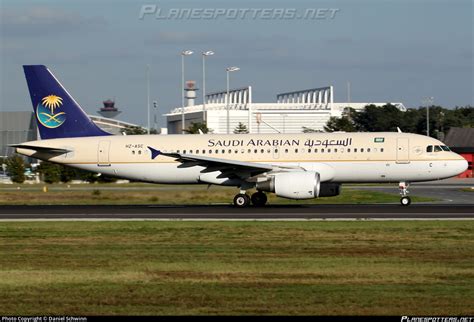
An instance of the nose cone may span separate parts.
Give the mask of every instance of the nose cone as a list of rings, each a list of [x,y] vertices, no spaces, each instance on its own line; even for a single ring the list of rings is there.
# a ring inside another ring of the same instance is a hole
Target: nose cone
[[[461,156],[456,154],[458,158],[458,160],[454,161],[453,168],[453,173],[455,170],[456,174],[454,175],[458,175],[462,173],[468,169],[468,163],[466,159],[465,159]]]

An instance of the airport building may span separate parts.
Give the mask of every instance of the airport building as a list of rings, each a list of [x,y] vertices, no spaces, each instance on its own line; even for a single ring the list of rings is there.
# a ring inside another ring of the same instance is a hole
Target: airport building
[[[330,86],[282,93],[276,95],[276,102],[266,103],[253,103],[252,98],[252,87],[248,86],[243,88],[231,89],[227,98],[227,91],[212,92],[206,94],[205,104],[195,105],[196,89],[193,82],[186,82],[185,95],[187,103],[185,107],[177,107],[166,114],[168,133],[173,134],[181,133],[182,127],[182,118],[187,129],[191,123],[207,122],[207,127],[217,134],[227,133],[227,126],[231,134],[240,122],[247,126],[250,133],[301,133],[305,127],[317,131],[324,131],[324,127],[331,116],[340,118],[345,108],[350,107],[359,111],[369,104],[380,106],[387,104],[387,102],[342,103],[334,102],[334,87]],[[406,111],[405,105],[398,102],[391,102],[402,111]],[[227,120],[227,110],[229,114],[229,120]]]

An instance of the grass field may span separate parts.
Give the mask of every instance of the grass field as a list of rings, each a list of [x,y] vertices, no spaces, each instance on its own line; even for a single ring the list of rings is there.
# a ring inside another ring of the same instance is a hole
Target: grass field
[[[48,186],[48,192],[43,192],[44,185],[8,185],[0,186],[0,205],[53,205],[57,204],[66,205],[74,204],[89,205],[147,204],[207,205],[212,204],[230,204],[238,190],[234,188],[213,186],[208,189],[206,185],[164,185],[130,184],[120,185],[110,184],[92,185],[88,184],[80,185],[72,185],[60,184]],[[396,186],[393,194],[375,191],[359,190],[355,188],[343,188],[340,196],[297,201],[277,197],[273,194],[268,194],[270,204],[299,204],[378,203],[398,203],[400,197]],[[435,201],[436,199],[418,196],[413,196],[413,202],[422,202]]]
[[[1,315],[92,315],[115,314],[135,315],[192,314],[298,314],[333,315],[361,314],[426,315],[474,315],[474,257],[474,221],[428,221],[276,222],[169,222],[144,221],[140,222],[0,222],[0,311]]]

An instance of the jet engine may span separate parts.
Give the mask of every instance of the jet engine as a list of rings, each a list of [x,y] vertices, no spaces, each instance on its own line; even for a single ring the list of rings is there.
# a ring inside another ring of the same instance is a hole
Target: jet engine
[[[305,172],[284,172],[276,174],[270,177],[269,180],[261,182],[257,182],[256,187],[258,190],[270,192],[274,192],[277,196],[292,199],[308,199],[322,197],[336,196],[340,194],[340,184],[328,183],[320,183],[320,176],[318,172],[307,171]]]

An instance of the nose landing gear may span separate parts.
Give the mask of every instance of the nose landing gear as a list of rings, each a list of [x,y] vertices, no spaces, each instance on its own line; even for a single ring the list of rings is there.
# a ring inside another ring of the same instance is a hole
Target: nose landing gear
[[[399,188],[401,196],[400,202],[402,206],[407,206],[411,204],[411,199],[408,195],[409,191],[408,190],[409,183],[407,182],[400,182],[399,184]]]

